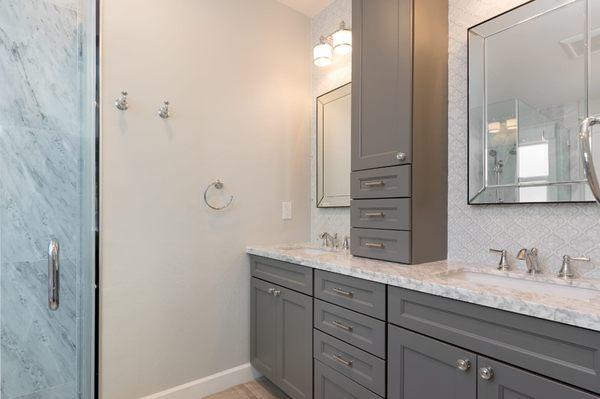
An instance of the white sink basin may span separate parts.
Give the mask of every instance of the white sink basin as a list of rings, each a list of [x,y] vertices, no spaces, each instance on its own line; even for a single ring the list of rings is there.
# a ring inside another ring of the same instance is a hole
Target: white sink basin
[[[289,245],[291,246],[286,246],[279,248],[286,251],[296,251],[304,253],[308,255],[321,255],[331,253],[335,252],[334,251],[326,249],[317,248],[309,247],[298,245]]]
[[[549,295],[566,298],[581,300],[589,300],[595,298],[600,299],[600,291],[593,289],[555,283],[543,281],[538,281],[526,278],[515,277],[498,275],[472,271],[460,270],[446,273],[445,277],[478,284],[518,290],[531,293]]]
[[[310,255],[321,255],[329,253],[332,253],[332,251],[323,249],[313,248],[303,248],[302,251],[303,252]]]

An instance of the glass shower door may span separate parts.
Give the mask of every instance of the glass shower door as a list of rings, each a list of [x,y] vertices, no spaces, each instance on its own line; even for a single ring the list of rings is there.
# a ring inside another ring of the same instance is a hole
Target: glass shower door
[[[95,117],[95,6],[93,0],[0,0],[0,399],[69,399],[92,397],[95,245]]]

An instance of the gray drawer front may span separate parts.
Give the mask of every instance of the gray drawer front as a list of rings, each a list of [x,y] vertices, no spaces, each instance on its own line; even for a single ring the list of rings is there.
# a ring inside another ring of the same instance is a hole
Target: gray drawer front
[[[263,257],[251,256],[251,275],[257,278],[310,295],[313,293],[313,269],[311,268]]]
[[[404,230],[411,230],[411,199],[407,198],[400,198],[396,199],[353,200],[351,201],[351,223],[352,227],[379,229]]]
[[[386,358],[386,353],[385,347],[386,339],[386,333],[385,322],[324,302],[320,300],[315,300],[314,307],[314,327],[320,330],[340,339],[381,358]]]
[[[317,360],[314,361],[314,399],[381,399],[377,395],[341,374],[323,364]]]
[[[320,270],[316,270],[314,278],[315,280],[315,297],[379,319],[385,320],[386,316],[386,286],[383,284]]]
[[[585,329],[482,306],[395,287],[388,287],[388,319],[392,323],[514,365],[600,394],[600,333]]]
[[[405,263],[411,263],[411,232],[407,231],[381,230],[371,229],[351,228],[351,251],[353,255],[370,258]]]
[[[386,366],[385,361],[379,358],[352,346],[342,341],[317,330],[314,330],[314,357],[326,365],[341,373],[381,396],[385,396],[385,388]]]
[[[353,199],[385,198],[404,197],[411,197],[411,165],[401,166],[352,172],[351,177],[351,195]]]

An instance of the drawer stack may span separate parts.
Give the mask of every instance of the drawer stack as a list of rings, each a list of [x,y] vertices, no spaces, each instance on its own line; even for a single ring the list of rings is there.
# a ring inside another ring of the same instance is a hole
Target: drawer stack
[[[352,200],[351,205],[351,250],[354,255],[371,258],[406,263],[412,263],[411,246],[411,165],[406,165],[393,167],[353,172],[351,179]]]
[[[318,270],[314,274],[314,331],[313,335],[314,349],[314,399],[349,397],[361,399],[375,399],[386,398],[386,285]]]

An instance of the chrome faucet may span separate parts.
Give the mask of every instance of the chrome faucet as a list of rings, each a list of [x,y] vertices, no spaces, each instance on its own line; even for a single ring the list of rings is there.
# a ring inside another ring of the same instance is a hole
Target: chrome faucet
[[[541,273],[541,269],[539,263],[538,253],[538,249],[534,248],[530,249],[522,248],[517,255],[517,259],[521,260],[525,260],[526,265],[528,273],[532,274]]]
[[[337,233],[333,236],[327,232],[322,232],[324,233],[319,234],[319,238],[323,240],[323,245],[324,247],[333,249],[337,248],[338,244],[338,237]]]

